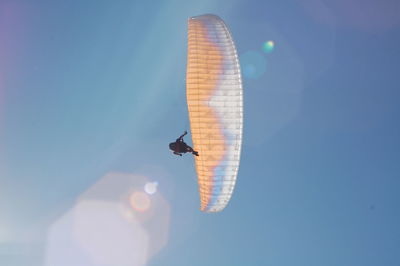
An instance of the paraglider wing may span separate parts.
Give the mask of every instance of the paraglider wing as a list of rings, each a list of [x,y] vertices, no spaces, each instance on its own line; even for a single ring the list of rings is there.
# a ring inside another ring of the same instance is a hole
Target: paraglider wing
[[[217,212],[223,210],[229,201],[233,192],[239,165],[242,139],[243,117],[243,93],[239,62],[233,39],[225,23],[217,16],[208,14],[189,18],[188,23],[188,46],[186,91],[192,137],[194,148],[200,154],[195,159],[200,194],[201,210],[207,212]]]

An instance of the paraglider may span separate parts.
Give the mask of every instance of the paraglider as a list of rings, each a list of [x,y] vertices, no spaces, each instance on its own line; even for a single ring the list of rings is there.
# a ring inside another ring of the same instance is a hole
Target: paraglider
[[[189,18],[188,23],[188,50],[187,59],[186,90],[187,102],[193,146],[200,153],[195,158],[201,204],[200,209],[205,212],[218,212],[224,209],[231,197],[234,189],[239,166],[242,140],[243,116],[243,92],[239,62],[233,39],[227,27],[221,18],[215,15],[208,14]]]

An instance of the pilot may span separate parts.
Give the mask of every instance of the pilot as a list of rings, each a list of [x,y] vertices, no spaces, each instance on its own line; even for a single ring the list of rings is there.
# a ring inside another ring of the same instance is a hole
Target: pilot
[[[199,156],[198,152],[193,150],[193,148],[188,145],[183,141],[183,137],[187,134],[187,131],[186,131],[174,142],[169,144],[169,147],[173,152],[176,155],[182,156],[182,153],[190,152],[194,155]]]

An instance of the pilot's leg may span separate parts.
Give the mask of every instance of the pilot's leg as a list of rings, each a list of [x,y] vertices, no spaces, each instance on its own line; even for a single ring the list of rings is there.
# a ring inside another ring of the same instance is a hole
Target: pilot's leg
[[[189,146],[187,146],[186,149],[188,152],[193,152],[193,149]]]

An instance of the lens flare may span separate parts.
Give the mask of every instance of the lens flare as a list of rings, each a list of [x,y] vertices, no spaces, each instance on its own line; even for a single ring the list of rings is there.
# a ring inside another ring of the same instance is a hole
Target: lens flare
[[[131,207],[135,210],[140,212],[144,212],[148,210],[151,206],[151,201],[149,195],[141,191],[136,191],[132,193],[130,197],[130,201]]]
[[[94,265],[111,266],[117,265],[122,266],[129,266],[134,265],[145,266],[148,260],[166,246],[169,236],[170,206],[160,190],[151,196],[143,190],[147,183],[158,183],[150,180],[146,176],[122,173],[108,173],[78,197],[76,203],[61,216],[56,219],[48,231],[46,244],[45,261],[46,266]]]
[[[261,77],[266,71],[266,60],[261,52],[250,50],[241,55],[240,56],[240,61],[241,65],[242,73],[245,78],[252,79],[257,79]]]
[[[263,51],[266,53],[271,53],[273,50],[275,45],[274,41],[270,40],[268,41],[266,41],[263,45]]]
[[[147,194],[152,195],[157,192],[157,190],[158,182],[148,182],[147,184],[146,182],[144,189]]]

